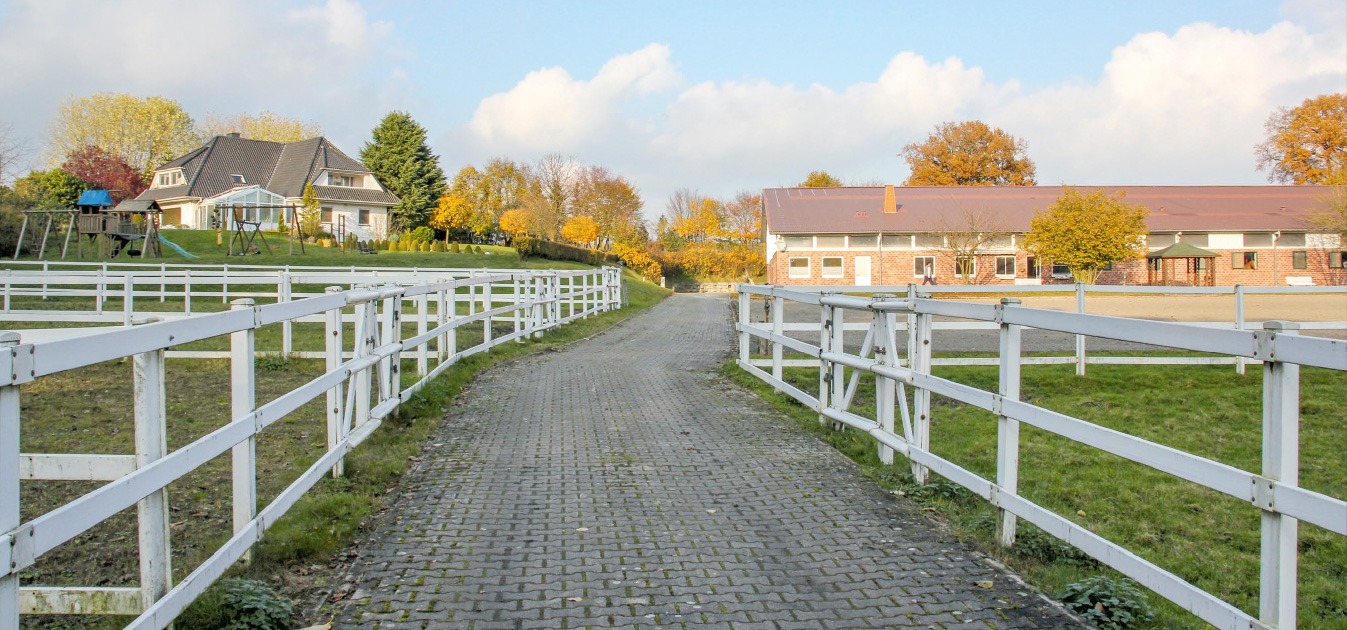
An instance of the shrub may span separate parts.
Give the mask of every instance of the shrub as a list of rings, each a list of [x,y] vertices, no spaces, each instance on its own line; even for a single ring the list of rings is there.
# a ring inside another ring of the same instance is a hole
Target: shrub
[[[480,246],[480,245],[474,247],[474,253],[479,255],[483,253],[483,251]]]
[[[438,241],[434,241],[430,246],[430,251],[435,252],[445,252],[445,247],[443,243]]]
[[[458,242],[454,242],[451,248],[451,252],[455,254],[461,253],[461,248]]]
[[[294,620],[293,604],[263,581],[249,579],[231,578],[220,581],[184,611],[177,621],[176,626],[212,630],[287,630],[292,627]]]
[[[1131,580],[1097,576],[1068,585],[1059,599],[1071,610],[1099,628],[1122,630],[1150,620],[1154,615],[1144,593]]]
[[[421,226],[410,231],[404,238],[415,243],[428,243],[434,240],[435,234],[432,228],[425,226]]]
[[[635,272],[651,282],[658,282],[663,274],[663,269],[659,262],[655,261],[646,251],[619,243],[613,245],[612,253],[618,257],[620,261]]]

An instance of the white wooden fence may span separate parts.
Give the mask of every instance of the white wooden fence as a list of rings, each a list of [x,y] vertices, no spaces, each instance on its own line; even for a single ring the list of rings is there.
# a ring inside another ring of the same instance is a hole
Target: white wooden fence
[[[1210,328],[1244,330],[1261,327],[1246,318],[1246,297],[1254,295],[1338,295],[1343,297],[1341,315],[1347,318],[1347,286],[1303,287],[1165,287],[1068,284],[1036,286],[975,286],[957,285],[925,286],[912,284],[879,287],[791,286],[790,290],[811,293],[846,292],[852,294],[873,294],[900,297],[935,297],[941,295],[1002,295],[1008,292],[1035,296],[1048,295],[1074,296],[1077,313],[1086,313],[1089,295],[1230,296],[1233,317],[1226,321],[1192,321],[1186,325]],[[1088,350],[1087,335],[1074,335],[1074,352],[1069,355],[1038,354],[1021,358],[1021,363],[1028,365],[1075,364],[1077,375],[1085,375],[1088,364],[1233,364],[1238,373],[1244,374],[1247,358],[1235,356],[1126,356],[1113,353],[1091,356]],[[816,335],[820,324],[816,322],[787,321],[783,309],[773,309],[769,300],[763,319],[772,318],[772,330],[781,333],[809,336]],[[975,321],[936,321],[931,324],[934,331],[996,331],[996,323]],[[999,359],[992,357],[965,357],[933,357],[933,365],[998,365]],[[1347,319],[1320,321],[1297,321],[1300,331],[1347,331]],[[896,322],[897,331],[906,333],[910,344],[915,340],[914,317],[910,315]],[[785,367],[817,367],[817,359],[785,359]],[[856,333],[869,331],[869,322],[843,322],[844,330]],[[769,361],[754,358],[755,366],[772,365]]]
[[[327,474],[341,475],[344,456],[369,436],[391,412],[460,358],[620,306],[621,272],[613,267],[590,271],[491,271],[460,278],[354,288],[330,287],[321,295],[260,305],[252,298],[234,299],[231,310],[106,329],[75,337],[26,343],[22,332],[0,332],[0,568],[0,629],[18,628],[20,614],[138,614],[128,628],[163,628],[249,549],[305,492]],[[46,376],[123,357],[133,357],[134,377],[135,454],[129,455],[21,453],[21,386]],[[230,340],[232,412],[216,430],[172,452],[166,449],[165,360],[169,348],[226,335]],[[132,505],[138,513],[140,577],[139,587],[81,588],[20,585],[20,573],[51,550]],[[232,456],[233,536],[178,584],[172,583],[167,486],[226,451]],[[327,451],[267,506],[257,507],[255,443],[266,436],[264,429],[311,400],[326,397]],[[323,322],[325,373],[262,406],[255,405],[255,334],[260,327],[309,320]],[[53,479],[107,482],[99,488],[27,521],[20,521],[20,481]],[[400,361],[414,351],[421,379],[403,388]],[[466,326],[482,326],[481,342],[459,349],[458,330]],[[417,306],[416,335],[403,339],[404,309]],[[509,333],[493,331],[493,323],[512,322]],[[345,341],[344,322],[353,322],[354,338]],[[142,278],[131,273],[125,286],[134,288]],[[433,322],[427,322],[428,304],[436,305]]]
[[[865,298],[764,286],[740,285],[738,366],[820,413],[820,422],[830,420],[854,427],[875,437],[882,462],[892,463],[895,450],[907,458],[918,482],[925,482],[931,470],[977,494],[998,508],[998,542],[1006,547],[1014,543],[1016,519],[1021,517],[1144,585],[1218,628],[1296,628],[1297,528],[1301,520],[1347,536],[1347,501],[1299,487],[1299,373],[1301,365],[1347,371],[1347,341],[1301,336],[1292,322],[1266,322],[1260,330],[1227,330],[1172,323],[1026,308],[1014,297],[992,305],[923,298]],[[1021,333],[1027,328],[1086,335],[1261,361],[1264,373],[1262,468],[1256,472],[1246,471],[1020,401]],[[1247,502],[1262,512],[1260,615],[1253,616],[1064,517],[1030,501],[1018,493],[1019,429],[1021,422]],[[1000,381],[995,393],[933,376],[932,322],[937,316],[990,323],[998,329]],[[931,452],[932,392],[998,415],[996,480],[987,479]],[[784,334],[780,316],[787,301],[819,306],[818,345]],[[818,370],[818,392],[806,392],[783,379],[783,350],[809,355]],[[876,418],[866,418],[849,410],[862,372],[875,376]],[[867,314],[866,335],[859,348],[847,349],[842,320],[846,312]],[[774,301],[772,323],[754,323],[747,316],[753,294]],[[898,355],[899,314],[912,318],[912,340],[906,360]],[[770,342],[772,358],[765,366],[751,358],[750,350],[754,337]],[[913,387],[910,405],[905,389]]]

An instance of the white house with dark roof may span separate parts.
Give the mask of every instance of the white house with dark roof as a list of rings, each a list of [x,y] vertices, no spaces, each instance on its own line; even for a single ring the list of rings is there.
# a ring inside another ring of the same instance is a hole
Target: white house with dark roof
[[[214,137],[209,143],[156,169],[150,188],[138,195],[137,200],[156,200],[164,211],[163,224],[196,229],[212,228],[220,216],[227,222],[236,214],[248,221],[259,221],[262,229],[276,229],[284,208],[299,206],[306,184],[312,184],[321,205],[323,229],[341,237],[349,233],[362,240],[387,237],[389,209],[399,202],[360,161],[351,158],[322,136],[290,143],[249,140],[232,134]]]
[[[899,285],[924,282],[928,275],[941,284],[958,284],[965,270],[976,284],[1036,284],[1072,281],[1069,269],[1039,260],[1022,247],[1035,212],[1048,209],[1063,192],[1061,186],[1001,187],[881,187],[773,188],[762,191],[768,281],[775,284],[818,285]],[[1319,186],[1158,186],[1106,187],[1080,186],[1082,193],[1100,189],[1111,195],[1126,190],[1126,202],[1149,208],[1147,247],[1154,254],[1180,242],[1201,249],[1201,257],[1190,257],[1192,276],[1214,285],[1347,285],[1347,245],[1335,234],[1315,230],[1305,219],[1327,203],[1332,189]],[[1149,284],[1162,275],[1164,260],[1156,257],[1114,265],[1099,276],[1099,284]],[[952,231],[962,228],[969,215],[977,215],[996,237],[980,246],[973,257],[959,257],[947,241]]]

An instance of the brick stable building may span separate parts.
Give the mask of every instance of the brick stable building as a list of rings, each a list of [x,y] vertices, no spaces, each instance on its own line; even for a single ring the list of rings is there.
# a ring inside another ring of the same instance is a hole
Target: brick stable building
[[[1040,284],[1073,281],[1068,268],[1044,264],[1022,248],[1033,214],[1052,205],[1063,191],[1059,186],[1007,187],[886,187],[776,188],[763,190],[768,281],[775,284],[818,285],[896,285],[923,282],[927,272],[941,285],[963,282],[955,267],[968,271],[976,284]],[[1347,285],[1346,246],[1336,234],[1317,233],[1307,224],[1306,216],[1326,203],[1331,189],[1315,186],[1201,186],[1081,187],[1082,193],[1100,189],[1111,195],[1126,190],[1126,202],[1149,208],[1147,248],[1151,253],[1182,242],[1213,255],[1189,260],[1195,285]],[[1100,274],[1099,284],[1145,285],[1161,276],[1163,261],[1146,259],[1118,264]],[[971,258],[958,258],[948,245],[950,237],[973,226],[1004,235],[980,246]],[[1184,274],[1177,283],[1188,283]]]

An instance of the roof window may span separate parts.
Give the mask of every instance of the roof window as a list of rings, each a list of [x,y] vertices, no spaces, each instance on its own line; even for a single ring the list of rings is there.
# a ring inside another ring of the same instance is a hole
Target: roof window
[[[229,176],[231,183],[238,185],[246,183],[244,176],[240,174],[232,174]]]

